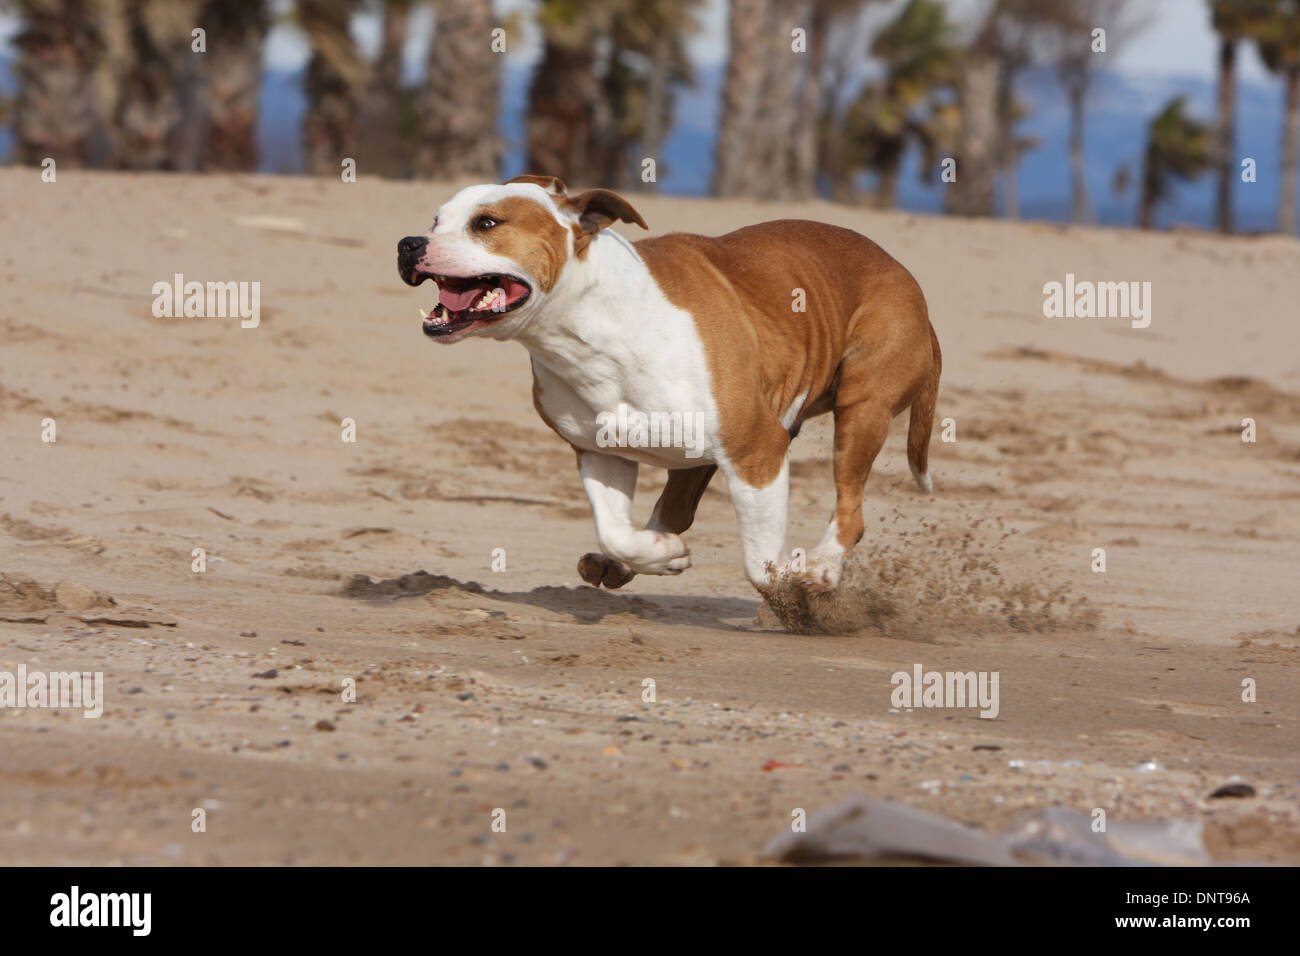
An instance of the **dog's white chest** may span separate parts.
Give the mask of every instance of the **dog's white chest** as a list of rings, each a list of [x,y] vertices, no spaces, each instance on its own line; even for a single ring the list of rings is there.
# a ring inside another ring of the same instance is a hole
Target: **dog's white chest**
[[[581,291],[568,301],[557,300],[543,323],[519,338],[531,353],[540,409],[553,428],[576,447],[665,468],[681,468],[718,463],[718,417],[703,346],[692,315],[667,300],[634,250],[619,238],[604,236],[594,242],[572,285]]]
[[[716,463],[716,417],[709,394],[700,392],[686,376],[661,377],[615,372],[572,384],[534,357],[533,366],[538,388],[537,399],[544,416],[563,437],[578,448],[614,455],[661,468],[677,468]]]

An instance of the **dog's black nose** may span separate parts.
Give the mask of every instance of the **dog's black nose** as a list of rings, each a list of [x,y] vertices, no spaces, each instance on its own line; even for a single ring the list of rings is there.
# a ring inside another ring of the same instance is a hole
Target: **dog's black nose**
[[[398,263],[399,273],[402,279],[409,284],[417,285],[424,276],[416,274],[416,268],[425,251],[428,241],[426,237],[408,236],[398,242]]]

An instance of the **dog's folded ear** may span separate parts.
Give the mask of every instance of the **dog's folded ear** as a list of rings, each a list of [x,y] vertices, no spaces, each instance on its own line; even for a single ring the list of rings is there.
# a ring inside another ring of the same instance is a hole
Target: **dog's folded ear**
[[[618,221],[637,224],[644,229],[648,229],[646,222],[628,201],[613,191],[598,188],[589,190],[567,199],[566,204],[570,210],[577,214],[580,227],[587,233],[593,233]]]
[[[540,175],[524,174],[508,180],[505,185],[516,183],[526,183],[538,185],[553,196],[565,196],[567,189],[565,183],[557,177]]]

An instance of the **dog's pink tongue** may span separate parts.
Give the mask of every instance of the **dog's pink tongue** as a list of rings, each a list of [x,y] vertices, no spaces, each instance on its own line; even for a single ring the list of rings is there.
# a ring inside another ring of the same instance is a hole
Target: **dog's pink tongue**
[[[459,312],[469,308],[483,296],[483,288],[472,287],[461,290],[455,290],[439,287],[439,302],[447,309],[453,312]]]

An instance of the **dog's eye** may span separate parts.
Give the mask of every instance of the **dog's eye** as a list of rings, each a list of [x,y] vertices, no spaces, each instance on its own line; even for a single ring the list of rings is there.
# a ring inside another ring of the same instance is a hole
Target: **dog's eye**
[[[474,229],[484,231],[493,228],[499,224],[498,221],[489,216],[479,216],[474,223]]]

